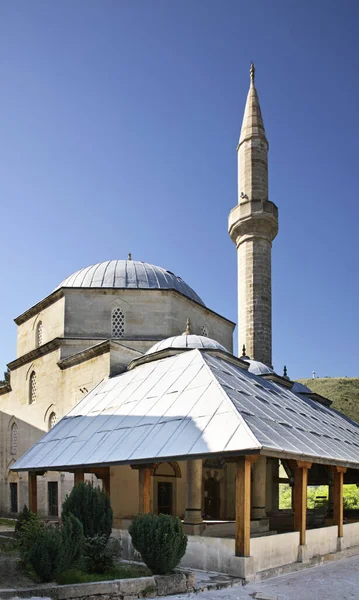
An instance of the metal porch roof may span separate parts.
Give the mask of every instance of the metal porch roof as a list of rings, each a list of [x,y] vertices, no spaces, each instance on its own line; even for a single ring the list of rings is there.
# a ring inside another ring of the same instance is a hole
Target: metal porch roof
[[[278,384],[253,375],[220,352],[194,349],[140,365],[125,373],[104,381],[88,394],[13,466],[13,470],[64,470],[84,466],[136,463],[165,460],[171,458],[184,459],[196,456],[240,454],[260,451],[265,454],[298,458],[306,457],[315,462],[347,465],[359,469],[359,425],[328,407],[294,393]]]

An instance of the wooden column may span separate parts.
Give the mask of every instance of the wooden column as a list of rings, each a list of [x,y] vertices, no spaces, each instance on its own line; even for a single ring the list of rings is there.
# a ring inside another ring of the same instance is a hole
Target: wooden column
[[[300,532],[300,545],[306,545],[306,525],[307,503],[307,489],[308,469],[312,467],[312,463],[300,461],[291,461],[291,465],[294,470],[294,493],[293,497],[294,521],[294,529]]]
[[[343,537],[343,491],[344,473],[348,470],[344,467],[337,466],[332,468],[333,474],[333,499],[334,503],[333,510],[334,523],[338,528],[338,536],[339,538]]]
[[[75,485],[78,483],[84,482],[84,472],[82,471],[75,471],[74,474],[74,483]]]
[[[242,456],[236,462],[236,521],[235,544],[235,552],[236,556],[241,556],[245,557],[250,556],[250,523],[251,501],[251,464],[259,457],[255,456]]]
[[[110,467],[106,467],[108,468],[105,468],[103,474],[101,474],[102,484],[104,491],[110,496],[111,487],[110,484]]]
[[[139,469],[139,513],[146,514],[150,512],[151,494],[151,467],[146,466]]]
[[[29,510],[35,513],[37,513],[37,477],[36,472],[29,472],[28,475],[28,483],[29,505]]]

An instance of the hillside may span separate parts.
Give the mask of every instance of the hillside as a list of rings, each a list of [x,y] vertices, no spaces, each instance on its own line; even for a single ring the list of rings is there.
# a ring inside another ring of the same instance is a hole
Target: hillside
[[[359,422],[359,378],[318,378],[316,379],[300,379],[299,381],[315,392],[333,401],[332,407],[358,422]]]

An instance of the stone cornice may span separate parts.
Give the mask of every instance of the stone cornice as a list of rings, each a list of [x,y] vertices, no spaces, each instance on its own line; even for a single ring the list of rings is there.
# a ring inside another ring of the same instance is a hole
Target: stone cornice
[[[63,342],[63,338],[55,338],[49,342],[39,347],[34,349],[20,357],[14,360],[7,365],[10,371],[13,371],[22,366],[38,358],[56,350],[60,347],[62,342]]]
[[[25,322],[32,317],[37,314],[42,310],[46,308],[64,296],[64,288],[56,290],[39,302],[17,317],[14,320],[17,325],[19,325]]]
[[[5,384],[0,386],[0,396],[10,392],[12,391],[11,385],[9,383],[5,383]]]
[[[123,347],[130,352],[142,355],[142,353],[137,350],[124,345],[119,342],[108,339],[92,346],[69,357],[64,358],[57,363],[60,369],[63,370],[67,369],[87,361],[91,359],[106,353],[112,349],[114,350]]]

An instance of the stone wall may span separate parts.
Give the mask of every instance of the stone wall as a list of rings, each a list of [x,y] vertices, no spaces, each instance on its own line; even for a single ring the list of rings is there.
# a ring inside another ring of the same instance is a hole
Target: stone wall
[[[63,337],[64,333],[65,298],[63,296],[18,326],[17,331],[17,358],[25,354],[36,348],[36,327],[40,320],[42,323],[42,343],[44,344],[52,340],[57,337]]]
[[[48,585],[34,588],[5,590],[0,592],[0,597],[4,600],[9,600],[13,598],[15,593],[17,597],[27,598],[43,596],[58,600],[129,600],[137,598],[145,598],[192,592],[194,590],[195,580],[193,573],[188,573],[178,572],[169,575],[161,576],[156,575],[149,577],[77,584],[67,585]]]

